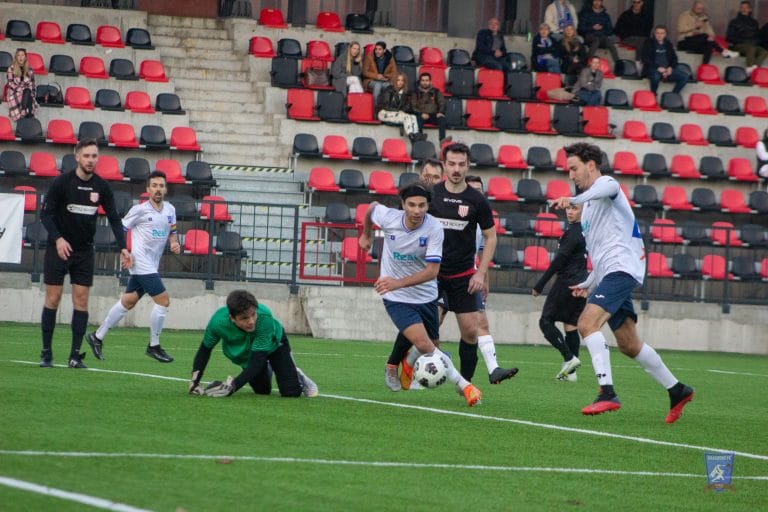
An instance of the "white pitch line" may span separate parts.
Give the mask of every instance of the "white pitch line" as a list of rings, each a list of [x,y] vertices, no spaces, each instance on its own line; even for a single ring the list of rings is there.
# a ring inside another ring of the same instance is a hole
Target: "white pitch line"
[[[768,377],[768,375],[744,372],[739,372],[720,370],[713,369],[709,369],[705,371],[707,371],[713,373],[718,373],[732,375],[754,376],[757,377]]]
[[[337,395],[320,393],[320,397],[399,408],[416,410],[433,413],[515,424],[552,430],[577,433],[587,435],[633,441],[641,443],[687,449],[699,451],[711,451],[733,453],[748,458],[768,461],[768,455],[755,454],[728,449],[672,442],[587,429],[509,418],[482,415],[472,413],[440,409],[422,406]],[[120,374],[187,382],[187,379],[134,372],[88,368],[86,371]],[[32,361],[15,360],[11,362],[26,364],[40,364]]]
[[[470,470],[504,472],[539,472],[562,473],[599,474],[622,476],[674,477],[685,478],[705,478],[704,474],[640,471],[611,470],[588,468],[547,467],[477,465],[402,462],[392,461],[359,461],[339,459],[330,459],[229,455],[136,453],[78,452],[59,452],[28,450],[29,451],[0,450],[0,454],[7,455],[53,457],[96,458],[131,458],[154,459],[199,460],[218,460],[332,465],[351,466],[383,467],[390,468]],[[734,480],[747,480],[768,481],[768,476],[739,476],[733,475]]]
[[[152,512],[147,509],[143,509],[120,503],[84,494],[66,491],[25,481],[7,477],[0,476],[0,484],[9,487],[75,502],[106,510],[125,512]]]

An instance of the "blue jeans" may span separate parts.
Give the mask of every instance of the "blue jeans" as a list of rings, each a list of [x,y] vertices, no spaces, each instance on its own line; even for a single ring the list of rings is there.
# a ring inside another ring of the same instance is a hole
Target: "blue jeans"
[[[600,104],[601,100],[601,92],[598,90],[591,90],[581,89],[577,92],[577,96],[581,102],[585,105],[592,106],[596,106]]]
[[[679,94],[687,82],[688,78],[688,74],[678,65],[673,68],[672,73],[663,81],[670,82],[676,83],[672,91]],[[657,69],[653,68],[648,70],[647,75],[650,82],[650,90],[656,95],[659,84],[662,80],[662,76]]]

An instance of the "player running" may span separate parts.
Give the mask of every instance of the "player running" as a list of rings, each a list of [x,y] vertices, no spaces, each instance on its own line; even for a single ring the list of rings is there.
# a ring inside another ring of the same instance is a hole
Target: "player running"
[[[562,209],[572,204],[583,204],[581,223],[593,269],[585,281],[570,287],[575,296],[588,298],[586,307],[578,319],[578,329],[589,351],[599,384],[599,392],[594,402],[582,409],[583,414],[592,415],[617,410],[622,406],[613,387],[610,355],[606,341],[600,329],[607,322],[613,332],[621,352],[637,361],[652,377],[668,391],[671,409],[666,417],[666,423],[673,423],[679,418],[685,405],[693,398],[694,390],[676,379],[653,348],[639,339],[636,329],[637,316],[634,310],[631,296],[633,289],[643,284],[645,269],[645,248],[633,212],[617,181],[609,176],[600,176],[601,151],[598,146],[586,143],[576,143],[565,148],[570,179],[582,193],[574,197],[563,197],[550,201],[550,206]]]

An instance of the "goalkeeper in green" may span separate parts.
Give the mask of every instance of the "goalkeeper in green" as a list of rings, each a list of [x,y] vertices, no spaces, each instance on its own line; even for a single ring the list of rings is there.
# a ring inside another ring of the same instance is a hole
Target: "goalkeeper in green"
[[[189,393],[214,397],[223,397],[231,395],[248,383],[256,394],[271,394],[272,372],[274,372],[280,394],[285,397],[313,397],[318,395],[317,385],[295,366],[286,334],[282,325],[266,306],[259,304],[252,294],[244,290],[235,290],[228,295],[225,307],[218,309],[210,319],[193,363],[192,376],[189,386]],[[224,355],[243,370],[235,378],[228,377],[225,382],[215,381],[203,389],[200,383],[213,349],[220,341]]]

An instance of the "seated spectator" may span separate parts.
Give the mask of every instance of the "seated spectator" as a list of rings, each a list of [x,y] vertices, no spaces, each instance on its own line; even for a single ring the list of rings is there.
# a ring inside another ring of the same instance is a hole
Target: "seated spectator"
[[[543,71],[547,72],[560,73],[560,66],[559,62],[560,56],[560,52],[558,43],[550,37],[550,32],[548,24],[544,23],[539,25],[539,30],[537,35],[533,37],[531,55],[532,66],[535,71]]]
[[[423,133],[423,125],[429,123],[438,125],[439,133],[439,141],[445,139],[446,132],[445,105],[445,100],[441,92],[431,85],[431,75],[428,73],[422,73],[419,77],[419,83],[416,91],[411,94],[410,103],[411,109],[416,115],[419,128],[419,133]],[[424,139],[427,137],[419,137]]]
[[[585,43],[589,49],[587,53],[587,58],[590,59],[596,54],[598,48],[607,48],[615,62],[619,60],[618,53],[616,46],[618,39],[613,33],[613,26],[610,17],[604,7],[602,0],[592,0],[586,3],[584,9],[579,13],[580,18],[578,29],[579,34],[583,37]]]
[[[590,65],[582,70],[571,92],[575,94],[575,98],[580,104],[592,106],[600,105],[601,99],[601,89],[604,76],[600,68],[600,57],[593,57],[590,61]]]
[[[715,41],[715,33],[713,28],[708,19],[703,2],[699,0],[695,0],[691,9],[683,12],[679,15],[677,23],[678,36],[679,40],[677,45],[679,50],[697,53],[703,53],[702,63],[706,64],[710,61],[713,51],[722,52],[722,55],[727,58],[738,56],[738,54],[729,50],[721,48]]]
[[[642,48],[643,76],[649,78],[651,91],[656,95],[660,81],[675,82],[673,92],[680,93],[688,79],[688,72],[678,65],[678,59],[672,44],[667,38],[667,31],[665,25],[657,25],[654,30],[653,37],[647,39]]]
[[[366,90],[371,90],[373,94],[374,104],[377,103],[381,91],[391,83],[391,79],[396,75],[397,70],[396,64],[391,53],[387,48],[385,42],[380,41],[375,43],[373,51],[364,57],[363,66],[363,88]]]
[[[731,49],[738,52],[745,57],[747,72],[751,74],[756,67],[761,66],[766,56],[768,56],[768,50],[760,45],[759,24],[752,15],[752,7],[749,1],[741,1],[739,7],[739,12],[735,18],[728,23],[726,39],[729,44]]]
[[[473,58],[478,66],[490,69],[502,70],[506,73],[511,69],[507,57],[507,50],[505,46],[503,34],[499,31],[500,25],[499,19],[491,18],[488,22],[488,29],[482,29],[477,33],[476,40],[476,46],[473,54]]]
[[[332,84],[336,90],[346,95],[347,92],[358,93],[364,92],[361,82],[362,76],[362,56],[361,47],[358,42],[351,42],[346,51],[339,56],[333,63],[331,67],[331,72]]]
[[[756,147],[757,165],[757,175],[768,180],[768,130],[765,129],[763,139],[757,143]]]
[[[412,141],[423,138],[419,132],[419,127],[417,119],[415,115],[409,113],[410,107],[407,78],[404,73],[397,72],[392,77],[388,86],[383,90],[379,96],[377,104],[378,113],[377,115],[379,120],[385,123],[398,125],[402,125],[404,132]]]
[[[38,107],[36,100],[36,89],[34,73],[30,68],[27,59],[26,49],[20,48],[16,50],[14,59],[12,65],[7,68],[7,84],[6,101],[8,102],[9,116],[14,122],[24,117],[34,117]]]
[[[579,74],[586,65],[586,49],[577,33],[574,25],[567,25],[564,29],[562,39],[560,43],[561,59],[561,71],[566,74],[567,85],[572,85],[576,81]]]
[[[550,33],[552,38],[559,41],[564,37],[565,28],[569,25],[578,26],[578,16],[575,8],[572,3],[566,0],[553,0],[551,4],[545,9],[544,22],[550,27]]]
[[[640,61],[642,47],[646,39],[650,37],[653,26],[653,14],[650,9],[644,8],[644,0],[632,0],[631,7],[623,12],[617,20],[614,30],[614,34],[620,38],[623,44],[634,47],[636,51],[635,56],[635,61]]]

